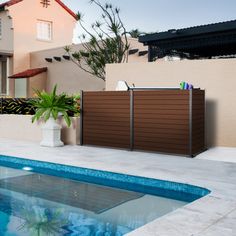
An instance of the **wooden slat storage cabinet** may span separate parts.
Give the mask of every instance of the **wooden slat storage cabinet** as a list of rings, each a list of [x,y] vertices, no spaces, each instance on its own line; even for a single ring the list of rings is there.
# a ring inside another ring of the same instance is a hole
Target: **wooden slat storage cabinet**
[[[82,105],[83,135],[83,144],[102,146],[107,146],[121,148],[129,148],[130,146],[130,96],[129,92],[83,92]]]
[[[148,90],[138,91],[132,90],[121,92],[83,92],[81,104],[81,144],[113,147],[126,148],[137,150],[142,150],[193,156],[205,150],[205,90]]]

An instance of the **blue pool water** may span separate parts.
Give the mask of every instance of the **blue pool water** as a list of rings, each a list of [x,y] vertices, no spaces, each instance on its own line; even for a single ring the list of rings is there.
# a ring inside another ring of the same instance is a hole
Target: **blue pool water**
[[[208,194],[210,190],[194,186],[183,184],[114,173],[42,162],[5,156],[0,156],[0,235],[13,236],[30,235],[52,235],[109,236],[120,236],[132,231],[184,205]]]

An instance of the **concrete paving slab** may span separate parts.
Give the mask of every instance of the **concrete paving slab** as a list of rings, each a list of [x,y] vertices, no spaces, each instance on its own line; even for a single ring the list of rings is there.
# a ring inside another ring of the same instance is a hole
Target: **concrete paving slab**
[[[154,235],[163,236],[206,236],[225,236],[235,236],[236,196],[236,163],[230,161],[236,157],[236,151],[233,149],[217,148],[214,150],[210,150],[194,159],[184,157],[142,152],[133,152],[122,150],[111,149],[80,146],[67,146],[60,148],[50,148],[40,147],[38,143],[24,142],[4,139],[0,139],[0,154],[32,159],[88,168],[103,170],[119,173],[141,176],[190,184],[207,188],[211,190],[211,194],[162,217],[128,234],[130,236],[150,236]],[[213,157],[219,161],[211,160]]]

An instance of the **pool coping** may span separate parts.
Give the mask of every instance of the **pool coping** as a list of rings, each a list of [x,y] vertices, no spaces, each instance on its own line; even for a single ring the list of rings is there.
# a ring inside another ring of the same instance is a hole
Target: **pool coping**
[[[0,153],[3,155],[9,155],[14,156],[18,153],[17,157],[41,161],[50,160],[50,162],[61,164],[70,163],[70,165],[75,166],[95,169],[150,178],[172,181],[174,180],[181,183],[195,185],[211,190],[210,194],[179,209],[153,221],[133,231],[126,235],[133,236],[150,236],[155,235],[162,236],[207,235],[217,236],[232,235],[235,229],[236,203],[236,185],[235,181],[236,177],[235,171],[236,165],[231,163],[218,163],[214,161],[207,161],[162,155],[136,152],[132,153],[126,151],[109,149],[85,147],[74,147],[70,146],[56,149],[41,148],[37,144],[17,142],[17,147],[10,151],[9,149],[14,142],[5,140],[2,146],[0,143]],[[71,158],[68,157],[68,153],[71,153]],[[73,149],[77,154],[73,154]],[[128,157],[123,160],[123,156]],[[104,156],[98,157],[102,154]]]
[[[93,169],[81,167],[72,166],[63,164],[57,164],[55,163],[28,159],[10,156],[0,155],[0,165],[13,168],[25,170],[28,169],[33,172],[51,175],[69,179],[90,182],[107,186],[111,187],[122,188],[128,190],[142,192],[140,193],[155,195],[181,201],[189,202],[189,203],[197,200],[211,193],[211,191],[205,188],[198,186],[165,180],[156,179],[138,176],[124,174],[107,171],[102,171],[97,169]]]

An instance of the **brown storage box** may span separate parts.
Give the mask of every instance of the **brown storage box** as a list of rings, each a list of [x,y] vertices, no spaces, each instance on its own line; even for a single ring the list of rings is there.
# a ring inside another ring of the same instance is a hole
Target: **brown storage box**
[[[146,91],[104,92],[83,92],[82,102],[81,125],[81,144],[124,148],[128,148],[138,150],[143,150],[193,156],[205,150],[205,91],[201,90],[144,90]]]

